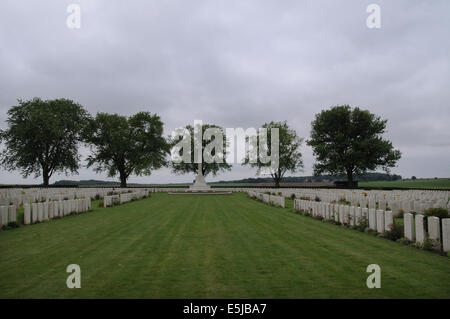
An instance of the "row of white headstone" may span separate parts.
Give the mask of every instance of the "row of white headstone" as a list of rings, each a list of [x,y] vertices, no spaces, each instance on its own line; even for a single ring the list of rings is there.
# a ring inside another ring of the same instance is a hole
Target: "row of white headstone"
[[[149,191],[145,189],[146,190],[138,190],[133,192],[129,192],[120,194],[110,195],[104,196],[103,200],[104,202],[104,208],[108,207],[113,206],[116,201],[119,201],[121,205],[122,204],[137,199],[141,199],[148,196],[149,192]]]
[[[338,202],[343,198],[353,206],[358,206],[364,208],[376,208],[385,210],[388,207],[395,215],[399,213],[401,208],[404,212],[423,212],[426,208],[437,207],[450,208],[449,191],[408,190],[402,191],[356,190],[326,189],[279,189],[261,188],[253,191],[264,192],[274,192],[285,197],[290,197],[294,194],[296,198],[309,198],[311,201],[317,198],[324,202]]]
[[[353,189],[313,189],[281,189],[278,191],[285,192],[294,193],[302,196],[313,197],[317,196],[325,202],[327,197],[330,199],[329,202],[340,198],[344,198],[348,201],[354,201],[372,198],[376,201],[383,200],[389,200],[398,199],[403,200],[405,199],[438,202],[436,201],[443,201],[448,202],[450,195],[450,191],[426,190],[375,190]]]
[[[310,213],[314,216],[319,216],[329,220],[334,220],[343,224],[348,224],[352,226],[359,226],[363,220],[367,220],[369,228],[382,234],[386,231],[390,231],[394,223],[392,211],[377,210],[352,206],[327,203],[296,199],[294,202],[294,209],[301,211],[306,211]],[[424,215],[418,214],[404,213],[404,236],[411,241],[415,241],[422,244],[427,238],[442,242],[443,251],[450,251],[450,218],[445,218],[441,220],[437,217],[431,216],[427,218],[428,230],[425,230]]]
[[[290,197],[294,194],[296,198],[305,197],[312,199],[316,197],[325,202],[337,202],[343,198],[354,206],[373,208],[378,204],[379,209],[384,209],[386,205],[396,214],[399,209],[403,209],[404,212],[421,212],[427,208],[432,207],[445,207],[450,208],[449,195],[450,191],[412,190],[394,190],[390,191],[378,190],[369,190],[353,189],[355,190],[304,188],[306,189],[283,188],[273,189],[275,188],[219,188],[223,191],[242,192],[255,191],[263,193],[266,192],[274,192],[284,197]],[[23,203],[31,201],[61,200],[88,197],[94,198],[98,197],[102,198],[112,191],[119,193],[126,193],[130,189],[122,188],[16,188],[12,189],[0,189],[0,205],[9,205],[13,203],[18,207]],[[138,189],[132,189],[137,191],[146,189],[152,192],[182,191],[186,188],[140,188]]]
[[[34,203],[28,204],[30,203],[24,203],[24,224],[26,225],[35,223],[40,222],[51,219],[64,217],[73,213],[79,213],[86,212],[91,210],[91,198],[85,198],[83,199],[76,199],[60,201],[50,201]]]
[[[390,230],[393,224],[393,215],[392,211],[377,210],[345,205],[311,201],[307,200],[302,200],[296,199],[294,202],[294,209],[297,210],[309,212],[312,216],[320,216],[325,219],[334,220],[343,224],[348,224],[351,226],[359,226],[363,220],[367,220],[369,228],[380,233]]]
[[[406,213],[404,216],[404,225],[405,237],[410,240],[422,243],[428,238],[442,243],[443,251],[450,251],[450,218],[445,218],[441,219],[437,217],[433,216],[427,216],[427,223],[428,227],[425,230],[425,216],[421,214],[417,214]]]
[[[281,196],[272,195],[253,191],[247,191],[248,194],[251,198],[260,200],[264,202],[265,203],[270,204],[281,207],[285,208],[285,198]]]
[[[123,203],[129,202],[133,200],[141,199],[148,196],[149,192],[146,190],[142,190],[138,191],[135,191],[130,193],[126,193],[120,194],[120,201],[121,205]]]
[[[0,228],[5,225],[5,226],[9,224],[9,223],[16,222],[16,206],[14,205],[7,205],[9,206],[3,205],[5,206],[0,206]]]
[[[109,207],[114,205],[115,201],[118,201],[119,199],[120,198],[118,194],[116,195],[110,195],[104,196],[103,200],[104,206],[104,208]]]
[[[55,201],[90,197],[91,199],[98,198],[102,198],[109,193],[113,191],[117,193],[125,193],[129,191],[129,188],[68,188],[50,187],[48,188],[20,188],[0,189],[0,206],[5,205],[15,205],[17,208],[25,203],[32,202]],[[148,188],[136,188],[135,190],[143,190]]]

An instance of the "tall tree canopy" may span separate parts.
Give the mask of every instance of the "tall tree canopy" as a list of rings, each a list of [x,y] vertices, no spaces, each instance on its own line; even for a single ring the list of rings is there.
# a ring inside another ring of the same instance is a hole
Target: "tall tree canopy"
[[[6,146],[0,157],[2,166],[9,170],[20,170],[24,177],[34,174],[35,178],[43,175],[43,186],[48,186],[50,177],[55,173],[77,173],[80,159],[78,152],[78,147],[80,140],[80,135],[87,118],[87,113],[81,105],[67,99],[43,100],[38,97],[27,101],[18,100],[19,105],[11,107],[7,113],[8,117],[6,121],[9,128],[1,132],[1,137]]]
[[[376,169],[380,167],[388,173],[390,167],[394,167],[396,163],[400,158],[401,154],[399,150],[394,149],[391,142],[382,138],[382,134],[385,133],[387,120],[383,120],[379,117],[366,110],[362,110],[357,107],[353,109],[347,105],[333,107],[316,115],[312,124],[311,137],[307,144],[311,146],[315,155],[317,162],[314,166],[314,173],[317,175],[327,172],[331,174],[346,175],[349,186],[353,186],[353,175],[356,174],[360,175]]]
[[[227,140],[222,127],[212,124],[202,124],[201,135],[202,155],[208,145],[213,145],[215,140],[217,148],[212,148],[210,154],[217,157],[218,160],[208,163],[203,157],[202,164],[202,173],[205,177],[210,174],[216,176],[219,172],[231,170],[232,166],[225,161]],[[190,143],[190,147],[176,150],[178,156],[182,156],[184,154],[186,160],[179,162],[172,161],[171,165],[173,173],[180,174],[193,173],[198,174],[198,163],[195,163],[195,146],[194,144],[197,139],[194,133],[194,126],[188,125],[184,128],[188,133],[185,141]],[[216,140],[216,136],[212,135],[213,136],[204,135],[205,131],[209,129],[216,129],[223,137],[222,141]],[[184,139],[181,135],[171,140],[172,147],[179,143]],[[182,153],[184,152],[189,152],[186,154]]]
[[[163,125],[159,116],[150,114],[149,112],[140,112],[128,118],[117,114],[97,113],[96,117],[90,120],[85,132],[85,140],[91,147],[92,154],[88,156],[88,167],[94,166],[96,172],[106,171],[111,178],[119,174],[121,187],[126,187],[128,178],[131,174],[140,175],[150,175],[152,170],[166,165],[166,157],[170,149],[169,145],[163,136]]]
[[[268,169],[270,175],[273,179],[276,187],[279,187],[281,181],[287,172],[295,173],[303,167],[302,155],[299,149],[303,140],[302,138],[298,136],[295,130],[289,127],[286,121],[278,122],[271,121],[262,125],[262,128],[267,129],[267,147],[268,153],[272,154],[272,145],[271,141],[272,137],[271,129],[278,128],[279,140],[279,150],[278,167],[270,170],[271,164],[270,162],[265,163],[258,157],[256,163],[250,163],[248,155],[245,160],[244,165],[249,165],[257,168],[257,174],[259,175],[263,169]],[[262,149],[258,149],[258,155],[259,155]],[[258,146],[260,137],[258,134]]]

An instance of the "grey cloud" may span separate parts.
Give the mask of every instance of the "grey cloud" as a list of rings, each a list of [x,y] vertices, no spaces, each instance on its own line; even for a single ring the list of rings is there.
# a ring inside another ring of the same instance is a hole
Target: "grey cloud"
[[[450,159],[448,126],[450,115],[448,86],[450,82],[449,51],[450,23],[447,16],[450,6],[447,1],[280,1],[271,0],[259,1],[117,1],[96,0],[64,1],[24,1],[5,0],[0,3],[0,126],[4,128],[7,109],[19,98],[38,96],[45,98],[68,97],[80,102],[92,113],[100,111],[132,114],[143,109],[158,113],[166,124],[166,132],[199,119],[229,127],[257,127],[269,120],[286,120],[305,138],[309,137],[310,123],[317,112],[332,105],[347,104],[364,107],[388,120],[388,136],[404,155],[394,172],[407,176],[448,176]],[[82,11],[82,29],[70,31],[65,25],[67,4],[80,3]],[[161,182],[190,181],[192,176],[172,176],[168,170],[159,170],[149,177],[132,177],[131,181]],[[378,2],[382,11],[382,29],[371,30],[366,27],[366,5]],[[255,176],[252,169],[236,167],[232,172],[220,175],[216,180]],[[311,174],[314,160],[311,149],[304,145],[305,174]],[[22,182],[19,174],[2,172],[4,182]],[[77,178],[103,178],[83,168]]]

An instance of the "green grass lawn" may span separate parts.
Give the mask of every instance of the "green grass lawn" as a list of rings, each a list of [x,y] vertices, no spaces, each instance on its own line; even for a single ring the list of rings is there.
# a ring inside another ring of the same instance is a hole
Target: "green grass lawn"
[[[272,207],[247,198],[243,193],[230,196],[171,196],[161,193],[146,199],[106,209],[94,207],[93,212],[11,230],[0,232],[0,298],[410,298],[450,298],[450,258],[406,246],[349,229],[294,214],[290,200],[286,209]],[[375,263],[381,266],[381,289],[366,288],[366,266]],[[79,264],[81,268],[81,289],[66,288],[66,267],[70,264]]]
[[[397,181],[383,181],[363,182],[359,182],[358,185],[360,187],[382,187],[405,188],[433,188],[450,189],[450,178],[442,178],[438,179],[421,179],[417,180]]]

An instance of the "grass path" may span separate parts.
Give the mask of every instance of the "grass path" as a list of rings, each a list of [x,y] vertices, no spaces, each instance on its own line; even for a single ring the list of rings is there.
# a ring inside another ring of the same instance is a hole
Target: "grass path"
[[[0,298],[11,298],[409,298],[450,298],[450,258],[419,250],[338,226],[324,223],[311,218],[293,214],[291,209],[274,208],[249,199],[243,194],[228,196],[189,197],[155,194],[151,198],[106,209],[95,208],[93,212],[8,231],[0,232]],[[368,275],[365,271],[367,264],[378,263],[382,270],[382,289],[367,289],[365,282]],[[66,266],[73,263],[81,265],[82,289],[70,289],[66,287]]]

